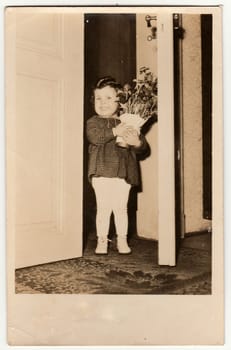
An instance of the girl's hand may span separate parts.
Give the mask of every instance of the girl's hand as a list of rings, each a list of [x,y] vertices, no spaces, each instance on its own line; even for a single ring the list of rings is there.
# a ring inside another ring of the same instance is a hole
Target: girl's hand
[[[131,126],[128,126],[128,125],[124,123],[122,123],[118,124],[114,129],[113,127],[113,132],[115,136],[119,136],[124,137],[125,133],[129,131],[130,129],[131,131]]]
[[[131,130],[131,128],[125,132],[123,136],[123,137],[127,144],[132,146],[139,147],[141,146],[141,141],[138,134],[137,129],[136,131],[133,127]]]

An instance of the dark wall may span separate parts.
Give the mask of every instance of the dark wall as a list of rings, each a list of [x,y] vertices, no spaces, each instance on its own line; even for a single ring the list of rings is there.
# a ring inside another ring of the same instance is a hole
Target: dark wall
[[[113,77],[122,84],[129,82],[136,77],[136,16],[133,14],[85,14],[85,39],[84,37],[85,46],[84,59],[85,61],[84,114],[85,121],[94,114],[93,106],[90,102],[90,98],[92,93],[92,88],[96,81],[102,76],[109,75]],[[87,180],[87,154],[88,144],[85,136],[84,141],[84,201],[83,206],[84,210],[84,235],[95,229],[95,198],[94,193]]]
[[[85,17],[85,115],[87,119],[90,115],[91,117],[92,108],[89,107],[89,100],[91,95],[92,87],[97,79],[106,75],[111,75],[119,82],[123,84],[130,81],[136,74],[136,42],[135,38],[136,26],[136,22],[135,15],[129,14],[87,14]]]

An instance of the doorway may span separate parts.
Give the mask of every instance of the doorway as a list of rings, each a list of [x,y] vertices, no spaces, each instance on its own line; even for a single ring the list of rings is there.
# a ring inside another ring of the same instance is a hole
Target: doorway
[[[94,109],[91,100],[92,89],[96,81],[101,77],[108,75],[113,77],[123,85],[127,82],[131,82],[136,75],[136,14],[93,14],[84,14],[84,41],[85,45],[84,50],[85,63],[84,68],[84,122],[86,126],[86,120],[94,115]],[[96,232],[95,223],[96,207],[95,194],[87,178],[88,156],[88,142],[84,136],[84,167],[83,202],[83,243],[85,248],[89,233]],[[136,199],[136,193],[131,191],[131,207]],[[113,220],[111,219],[110,232],[115,232]],[[134,225],[134,220],[132,220],[130,225]]]
[[[175,214],[174,171],[174,145],[173,90],[173,35],[172,14],[166,15],[159,14],[156,22],[151,22],[151,29],[147,24],[145,18],[147,14],[142,12],[142,26],[145,30],[140,41],[136,40],[140,17],[140,14],[100,14],[92,13],[84,15],[84,35],[85,43],[84,52],[85,56],[84,69],[84,123],[94,113],[93,106],[89,103],[93,84],[100,76],[112,75],[122,84],[129,82],[136,76],[137,68],[152,63],[152,59],[158,61],[158,122],[154,134],[156,138],[155,148],[152,145],[152,160],[154,155],[156,167],[150,166],[146,170],[147,188],[142,193],[149,195],[144,208],[142,200],[138,203],[139,207],[137,211],[140,215],[138,234],[144,238],[158,240],[158,264],[175,266]],[[83,241],[85,247],[88,233],[95,230],[95,198],[94,193],[87,179],[87,160],[88,144],[84,137],[84,155],[83,214]],[[152,26],[157,27],[158,49],[155,45],[147,50],[147,43],[154,43],[153,37],[149,42]],[[148,223],[152,231],[144,234],[147,229],[147,223],[154,218],[153,209],[156,214],[157,229],[153,229],[153,223]],[[137,202],[135,197],[130,210],[135,213]],[[156,197],[151,196],[154,187],[156,187]],[[142,42],[142,49],[137,47],[138,42]],[[148,135],[153,141],[153,137],[149,131]],[[131,229],[136,232],[136,226]],[[148,15],[155,15],[151,11]]]

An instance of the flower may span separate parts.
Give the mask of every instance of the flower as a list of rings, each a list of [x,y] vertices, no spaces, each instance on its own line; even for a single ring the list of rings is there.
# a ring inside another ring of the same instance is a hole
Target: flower
[[[153,116],[157,114],[157,79],[150,70],[146,67],[141,67],[139,71],[140,75],[138,79],[133,79],[133,88],[130,84],[126,83],[121,90],[119,90],[117,94],[119,101],[121,114],[126,113],[138,115],[142,118],[146,120]]]

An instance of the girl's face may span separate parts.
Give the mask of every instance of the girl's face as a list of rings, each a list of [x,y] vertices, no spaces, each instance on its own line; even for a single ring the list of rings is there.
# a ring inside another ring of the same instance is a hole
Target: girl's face
[[[116,90],[112,87],[108,86],[106,86],[100,89],[96,89],[94,93],[94,105],[96,113],[101,116],[105,118],[113,116],[116,116],[118,107],[118,103]]]

